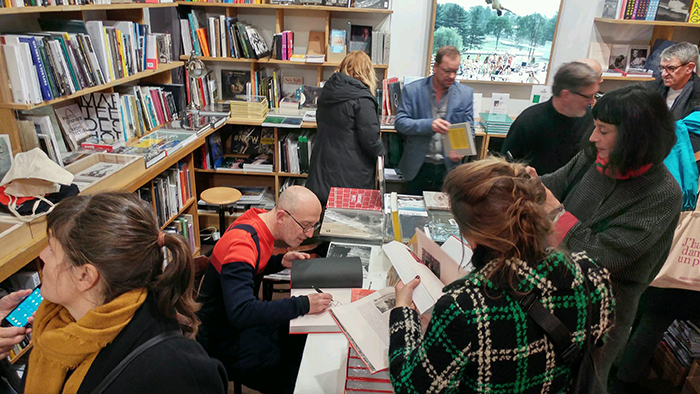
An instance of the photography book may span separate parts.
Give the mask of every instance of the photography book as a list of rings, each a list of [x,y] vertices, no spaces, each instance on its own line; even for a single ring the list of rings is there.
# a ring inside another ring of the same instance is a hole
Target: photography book
[[[416,275],[420,275],[421,281],[414,291],[413,300],[420,314],[431,312],[434,305],[443,294],[442,290],[444,286],[466,275],[468,272],[463,268],[421,231],[417,229],[416,234],[421,241],[415,253],[407,246],[396,241],[383,245],[382,248],[401,279],[405,284],[414,279]]]
[[[390,314],[396,304],[395,291],[393,287],[387,287],[370,294],[354,302],[347,304],[330,307],[330,314],[355,351],[373,374],[389,367],[388,355],[390,335],[389,336]]]

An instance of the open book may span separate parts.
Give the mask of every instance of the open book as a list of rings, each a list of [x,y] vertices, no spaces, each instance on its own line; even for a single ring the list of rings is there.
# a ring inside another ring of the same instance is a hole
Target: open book
[[[347,338],[350,344],[367,366],[371,373],[387,369],[389,365],[388,357],[389,339],[389,321],[390,313],[396,303],[394,288],[388,287],[372,293],[352,303],[331,308],[330,313],[340,329]]]
[[[338,333],[342,332],[327,310],[319,314],[307,314],[290,320],[289,329],[290,334],[327,333]],[[355,289],[343,288],[321,288],[324,293],[332,294],[333,298],[332,305],[345,305],[351,303],[351,292]],[[290,292],[291,297],[300,296],[316,293],[315,289],[311,288],[293,288]]]
[[[420,276],[421,282],[414,291],[413,300],[420,314],[430,312],[437,301],[442,295],[444,286],[468,274],[468,270],[461,266],[436,244],[432,241],[421,231],[417,229],[418,245],[416,254],[407,246],[395,241],[385,244],[382,248],[396,270],[401,280],[406,283],[414,279],[416,275]]]

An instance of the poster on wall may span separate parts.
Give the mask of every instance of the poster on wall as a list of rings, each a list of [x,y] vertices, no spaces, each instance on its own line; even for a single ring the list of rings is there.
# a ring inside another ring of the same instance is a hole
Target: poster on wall
[[[439,48],[448,45],[456,47],[460,52],[461,56],[456,78],[460,80],[472,80],[515,83],[544,84],[546,81],[561,0],[506,0],[487,2],[480,0],[436,0],[435,19],[430,67],[431,73],[434,66],[435,56]]]

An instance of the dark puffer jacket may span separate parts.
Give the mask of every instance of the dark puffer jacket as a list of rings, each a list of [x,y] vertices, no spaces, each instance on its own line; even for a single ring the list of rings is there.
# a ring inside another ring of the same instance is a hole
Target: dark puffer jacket
[[[343,187],[373,189],[375,184],[375,170],[377,157],[385,153],[380,137],[380,130],[376,99],[362,82],[341,72],[337,72],[331,76],[324,86],[318,102],[317,117],[318,129],[316,139],[313,146],[309,177],[306,186],[315,193],[325,206],[331,187]]]

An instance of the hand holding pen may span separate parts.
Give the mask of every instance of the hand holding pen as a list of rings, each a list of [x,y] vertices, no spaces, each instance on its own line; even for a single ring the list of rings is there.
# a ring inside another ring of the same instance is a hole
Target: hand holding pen
[[[318,287],[314,287],[317,293],[308,294],[309,305],[310,307],[309,314],[321,313],[327,309],[331,304],[333,298],[331,294],[323,293]]]

